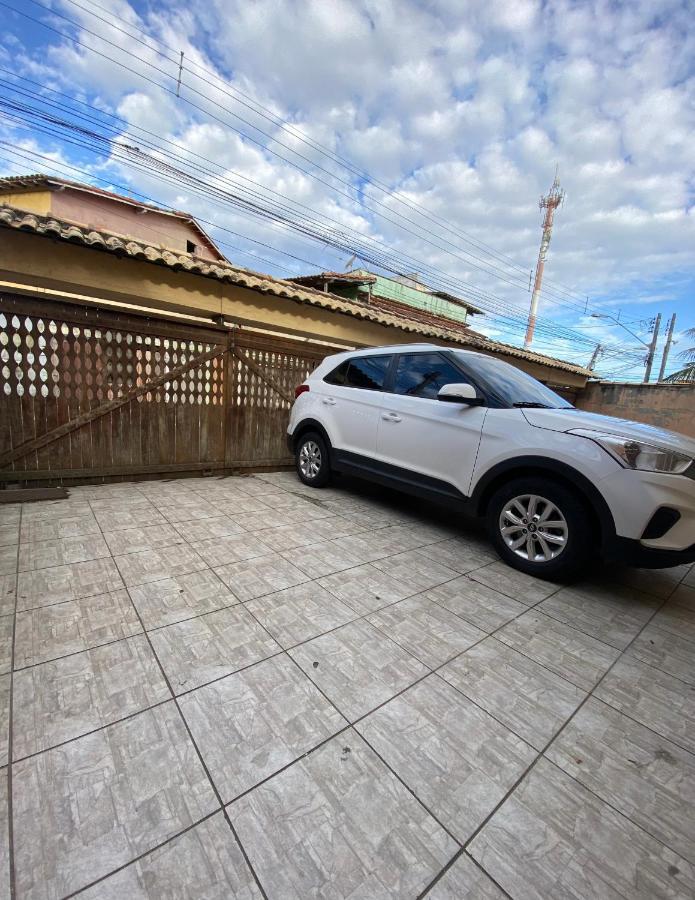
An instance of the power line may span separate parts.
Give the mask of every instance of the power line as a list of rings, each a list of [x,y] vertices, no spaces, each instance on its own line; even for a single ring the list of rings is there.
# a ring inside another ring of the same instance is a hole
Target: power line
[[[424,235],[419,235],[403,225],[368,205],[362,199],[361,205],[366,209],[381,216],[384,220],[430,244],[440,250],[460,259],[461,261],[497,278],[505,283],[518,287],[518,281],[514,282],[509,279],[506,274],[493,265],[492,266],[480,257],[461,248],[461,252],[471,258],[467,260],[461,258],[459,254],[437,244],[428,237],[429,232]],[[220,119],[187,98],[181,97],[183,101],[204,114],[237,132],[244,138],[252,142],[302,172],[307,176],[313,178],[351,201],[356,203],[355,196],[338,189],[313,172],[309,171],[271,148],[235,127],[230,123]],[[87,51],[95,53],[154,85],[159,88],[171,94],[177,94],[174,90],[163,85],[141,72],[135,70],[121,62],[85,44],[77,38],[36,19],[21,11],[16,9],[1,1],[0,5],[11,9],[28,19],[52,31],[62,37],[73,42]],[[318,164],[314,161],[281,142],[246,119],[225,108],[225,111],[289,152],[306,161],[330,177],[344,185],[354,192],[354,186]],[[32,3],[63,19],[70,24],[84,32],[104,42],[130,57],[135,56],[132,52],[118,44],[76,22],[58,11],[50,9],[38,0],[31,0]],[[177,80],[177,76],[145,60],[137,59],[166,78]],[[146,42],[138,39],[140,43],[162,56],[169,62],[176,65],[178,74],[178,60],[171,59]],[[188,90],[210,102],[216,107],[221,108],[220,104],[215,102],[212,98],[188,85]],[[375,200],[374,203],[378,206],[387,209],[394,215],[406,222],[413,224],[408,218],[392,210],[380,201]],[[107,24],[132,38],[130,34],[123,29],[101,19]],[[551,294],[546,295],[551,302],[562,303],[557,297],[553,299]],[[390,196],[395,196],[386,188],[380,188]],[[429,213],[422,213],[416,207],[411,205],[420,215],[429,215]],[[282,121],[273,116],[274,121],[278,122],[283,129]],[[212,85],[216,89],[232,97],[232,95]],[[451,247],[456,247],[452,242],[444,240]],[[483,263],[482,266],[470,260],[476,260]],[[200,78],[205,83],[210,85],[210,81]],[[517,266],[523,272],[525,278],[525,270]],[[578,308],[578,304],[573,305]],[[402,199],[398,201],[403,203]]]

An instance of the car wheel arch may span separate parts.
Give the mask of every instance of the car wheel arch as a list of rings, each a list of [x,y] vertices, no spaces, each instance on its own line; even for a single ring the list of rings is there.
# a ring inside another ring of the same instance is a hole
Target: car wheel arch
[[[612,513],[607,503],[599,491],[588,478],[572,466],[555,459],[539,456],[523,456],[504,461],[494,466],[479,479],[471,496],[471,504],[474,513],[479,516],[485,516],[489,501],[501,485],[513,478],[526,477],[544,477],[560,484],[569,489],[582,498],[599,529],[601,545],[616,535],[616,530]]]
[[[315,432],[319,433],[326,443],[329,451],[333,449],[333,445],[329,435],[325,428],[321,423],[314,419],[303,419],[296,427],[291,436],[293,449],[296,449],[298,443],[302,436],[310,432]]]

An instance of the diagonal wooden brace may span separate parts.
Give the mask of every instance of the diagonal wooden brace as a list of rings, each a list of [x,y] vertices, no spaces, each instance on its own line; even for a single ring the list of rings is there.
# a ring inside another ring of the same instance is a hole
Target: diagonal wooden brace
[[[290,403],[294,403],[294,397],[287,393],[284,388],[280,386],[277,382],[265,373],[259,365],[239,349],[235,347],[231,351],[237,358],[260,378],[274,391],[284,400]]]
[[[145,384],[133,388],[120,397],[115,398],[81,414],[76,418],[16,447],[0,456],[0,468],[7,467],[27,454],[59,439],[77,429],[151,391],[179,377],[189,371],[198,368],[206,362],[227,352],[227,348],[218,346],[190,360],[186,363],[172,369]]]

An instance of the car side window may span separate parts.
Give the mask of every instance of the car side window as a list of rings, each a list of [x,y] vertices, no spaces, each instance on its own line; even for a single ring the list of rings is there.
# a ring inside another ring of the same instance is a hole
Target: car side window
[[[345,386],[371,390],[383,390],[384,385],[392,357],[388,356],[365,356],[352,358],[349,362],[344,382]]]
[[[420,354],[404,354],[399,357],[395,378],[393,392],[397,394],[429,399],[436,399],[439,391],[444,385],[455,383],[469,383],[469,379],[444,357],[437,353],[422,353]]]
[[[324,377],[324,382],[328,384],[337,385],[345,385],[345,378],[347,371],[349,360],[346,360]]]

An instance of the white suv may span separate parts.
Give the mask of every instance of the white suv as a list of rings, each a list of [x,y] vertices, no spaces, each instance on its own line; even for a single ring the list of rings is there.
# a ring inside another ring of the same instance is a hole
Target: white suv
[[[561,578],[575,573],[592,553],[633,565],[663,567],[695,561],[695,439],[643,424],[581,411],[524,372],[489,355],[428,345],[403,345],[348,352],[327,357],[297,390],[288,428],[288,444],[296,460],[298,477],[307,485],[324,487],[332,472],[350,473],[485,517],[492,542],[504,560],[516,568],[540,577]]]

